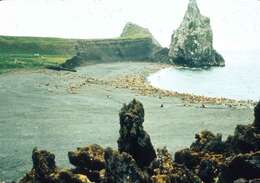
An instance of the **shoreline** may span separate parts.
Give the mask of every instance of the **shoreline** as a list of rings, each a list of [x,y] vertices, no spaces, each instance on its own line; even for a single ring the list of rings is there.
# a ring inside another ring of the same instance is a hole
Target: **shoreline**
[[[106,80],[105,78],[100,80],[95,78],[88,78],[80,84],[79,83],[78,90],[82,86],[87,83],[98,84],[111,85],[116,88],[129,89],[138,93],[144,96],[152,96],[161,98],[162,97],[176,97],[182,100],[188,104],[185,105],[194,104],[200,104],[202,108],[208,107],[205,105],[223,105],[231,108],[234,107],[246,107],[253,108],[257,103],[257,101],[249,100],[240,100],[232,99],[221,97],[210,97],[201,95],[197,95],[188,93],[182,93],[174,91],[166,90],[152,86],[147,80],[148,76],[156,72],[166,68],[175,67],[174,65],[157,63],[153,63],[147,62],[147,63],[152,65],[152,67],[146,68],[140,73],[128,74],[120,76],[116,78]],[[73,93],[72,89],[77,89],[77,87],[71,87],[69,90]]]
[[[161,64],[131,62],[129,63],[115,63],[90,65],[85,67],[79,68],[78,72],[61,72],[44,69],[38,70],[20,70],[14,73],[0,75],[0,99],[2,103],[0,107],[1,125],[0,132],[1,136],[0,142],[3,146],[0,156],[4,158],[0,160],[0,177],[6,180],[17,179],[31,168],[30,155],[33,148],[37,146],[41,149],[48,149],[56,154],[58,164],[62,167],[68,167],[66,152],[80,146],[96,143],[106,147],[116,147],[116,140],[118,136],[118,116],[118,109],[134,98],[143,102],[146,109],[144,126],[151,136],[156,149],[167,145],[171,154],[188,146],[198,131],[207,129],[215,133],[222,133],[224,138],[233,133],[233,129],[238,124],[245,124],[252,119],[252,109],[247,107],[232,107],[209,105],[202,109],[201,104],[191,104],[176,96],[160,96],[161,91],[153,88],[146,83],[144,89],[145,76],[161,68]],[[134,79],[133,75],[138,76],[134,85],[130,83]]]

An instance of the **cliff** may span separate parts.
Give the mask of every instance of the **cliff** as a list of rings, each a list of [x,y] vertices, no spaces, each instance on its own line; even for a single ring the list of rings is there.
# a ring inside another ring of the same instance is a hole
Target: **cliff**
[[[135,24],[127,23],[123,30],[122,34],[119,38],[109,39],[86,40],[78,41],[77,47],[77,55],[71,59],[67,60],[62,66],[71,68],[86,64],[92,61],[105,63],[103,62],[122,61],[153,61],[154,56],[155,52],[159,51],[161,48],[160,44],[156,41],[148,29],[143,28]]]

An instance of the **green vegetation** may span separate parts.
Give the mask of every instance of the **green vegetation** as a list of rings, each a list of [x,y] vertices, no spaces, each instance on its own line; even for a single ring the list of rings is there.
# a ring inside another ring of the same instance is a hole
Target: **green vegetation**
[[[76,54],[75,46],[78,40],[74,39],[47,38],[31,37],[20,37],[4,36],[0,36],[0,74],[9,71],[13,69],[17,69],[22,68],[26,69],[41,68],[51,64],[59,64],[65,62],[69,58]]]

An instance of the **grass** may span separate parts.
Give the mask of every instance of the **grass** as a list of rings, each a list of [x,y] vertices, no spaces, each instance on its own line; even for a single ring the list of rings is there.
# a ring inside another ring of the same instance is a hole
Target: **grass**
[[[65,62],[69,58],[70,58],[76,54],[75,46],[78,40],[74,39],[47,38],[33,37],[22,37],[4,36],[0,36],[0,74],[10,71],[14,69],[19,69],[21,68],[26,69],[30,69],[41,68],[51,64],[59,64]]]

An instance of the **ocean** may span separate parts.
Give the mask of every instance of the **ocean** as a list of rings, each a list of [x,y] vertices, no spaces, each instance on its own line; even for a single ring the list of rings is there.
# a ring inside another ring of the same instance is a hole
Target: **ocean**
[[[176,91],[182,93],[188,93],[196,95],[208,96],[213,97],[222,97],[231,99],[242,100],[251,100],[256,101],[260,100],[260,51],[223,51],[220,53],[224,56],[226,63],[226,67],[220,67],[204,68],[200,69],[196,68],[176,67],[170,67],[159,71],[153,74],[148,77],[148,81],[155,87],[171,91]]]

